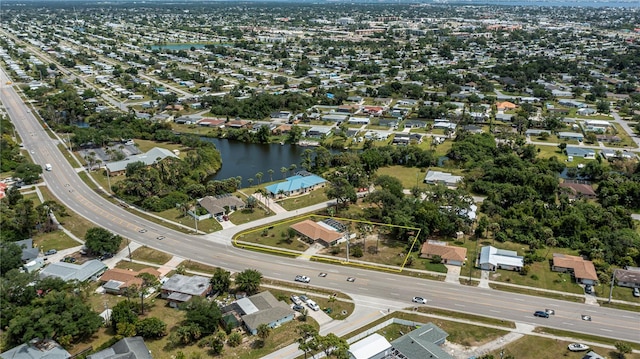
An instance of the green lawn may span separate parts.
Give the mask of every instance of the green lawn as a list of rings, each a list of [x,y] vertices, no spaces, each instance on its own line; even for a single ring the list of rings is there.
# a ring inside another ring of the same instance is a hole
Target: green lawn
[[[320,203],[328,201],[326,194],[327,187],[317,189],[302,195],[285,198],[281,200],[275,201],[286,210],[290,211],[306,207]]]
[[[187,226],[195,230],[196,224],[194,218],[188,215],[185,216],[178,208],[172,208],[161,212],[153,213],[167,220]],[[220,223],[216,220],[212,218],[201,220],[197,222],[197,229],[202,232],[209,233],[222,229]]]
[[[70,248],[75,247],[81,245],[81,244],[70,237],[61,230],[55,230],[57,231],[46,233],[40,233],[34,236],[33,235],[34,245],[38,247],[44,252],[50,249],[54,249],[58,250]]]
[[[88,229],[90,228],[97,227],[93,223],[80,216],[74,212],[65,207],[68,216],[62,217],[57,218],[60,223],[68,230],[75,235],[81,239],[83,239]],[[46,187],[39,187],[45,201],[49,200],[53,200],[57,202],[64,207],[52,194]]]
[[[580,359],[584,356],[585,352],[571,352],[566,348],[571,342],[562,341],[554,339],[528,335],[525,336],[513,342],[508,344],[500,350],[497,350],[491,353],[495,358],[499,358],[502,351],[505,356],[510,355],[516,358],[558,359],[556,358]],[[595,352],[606,357],[615,358],[615,350],[597,347],[591,347]],[[640,354],[627,354],[624,358],[631,359],[636,359],[640,358]]]
[[[379,168],[376,172],[377,176],[385,175],[397,178],[402,184],[403,188],[410,189],[418,186],[418,188],[425,189],[429,186],[423,182],[424,178],[426,175],[426,170],[414,167],[393,166]]]
[[[559,329],[555,329],[544,327],[537,327],[533,332],[548,334],[552,335],[573,338],[607,345],[613,345],[618,340],[611,338],[600,337],[593,335],[575,332],[568,331]],[[633,342],[625,342],[628,344],[635,350],[640,350],[640,344]],[[636,358],[640,358],[640,355],[636,357]]]
[[[180,266],[187,270],[191,271],[204,273],[209,274],[213,274],[216,268],[216,267],[205,265],[194,261],[188,260],[181,262]]]
[[[146,264],[143,264],[134,262],[130,262],[128,259],[124,259],[117,263],[116,266],[117,268],[126,269],[130,269],[135,271],[139,271],[145,268],[149,268],[150,266]],[[152,267],[155,268],[157,267]]]
[[[288,233],[288,228],[293,224],[301,220],[299,219],[294,219],[285,222],[281,222],[258,228],[252,229],[251,231],[240,233],[235,239],[246,242],[250,242],[273,247],[292,250],[302,251],[306,250],[309,246],[308,244],[296,238],[289,240],[284,236]]]
[[[166,253],[150,248],[146,246],[142,246],[131,253],[132,259],[157,264],[162,265],[169,261],[173,257]]]

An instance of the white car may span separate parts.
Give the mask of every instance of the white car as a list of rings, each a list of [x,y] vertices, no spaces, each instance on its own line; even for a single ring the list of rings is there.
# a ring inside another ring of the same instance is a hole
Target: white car
[[[297,275],[295,278],[295,281],[299,282],[308,283],[310,282],[310,278],[306,276],[301,275]]]
[[[306,303],[308,307],[315,311],[319,311],[320,309],[320,308],[316,302],[310,299],[308,299]]]
[[[427,300],[425,298],[419,297],[413,297],[412,302],[422,304],[427,304]]]
[[[297,305],[301,305],[303,303],[301,299],[296,295],[292,295],[290,298],[293,303]]]

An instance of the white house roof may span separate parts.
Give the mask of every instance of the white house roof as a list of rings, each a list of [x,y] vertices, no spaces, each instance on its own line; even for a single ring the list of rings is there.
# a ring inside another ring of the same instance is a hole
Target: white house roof
[[[73,280],[77,280],[81,282],[89,279],[93,276],[99,274],[107,269],[107,266],[103,263],[97,260],[90,260],[80,265],[64,262],[60,262],[52,263],[45,267],[40,273],[40,278],[53,277],[60,278],[65,281]]]
[[[351,359],[368,359],[386,350],[391,349],[391,345],[382,335],[375,333],[357,342],[350,345],[349,351]]]
[[[484,264],[488,263],[495,266],[502,265],[521,267],[523,266],[523,256],[518,256],[516,251],[505,250],[496,248],[492,246],[484,246],[481,250],[479,264]]]
[[[236,302],[237,304],[245,315],[251,314],[259,311],[259,310],[248,297],[243,298],[239,299]]]
[[[124,160],[115,162],[107,163],[106,166],[109,172],[115,172],[124,171],[127,165],[131,163],[138,162],[143,162],[147,166],[148,166],[154,163],[159,159],[161,160],[168,157],[180,158],[169,150],[163,148],[155,147],[145,153],[137,155],[133,155],[129,157]]]

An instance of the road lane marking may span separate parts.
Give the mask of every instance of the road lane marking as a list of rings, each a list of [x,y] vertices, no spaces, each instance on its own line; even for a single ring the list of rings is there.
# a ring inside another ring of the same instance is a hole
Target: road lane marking
[[[573,326],[574,324],[575,323],[562,322],[562,324]]]
[[[612,332],[612,330],[603,328],[599,328],[600,330],[608,332]]]

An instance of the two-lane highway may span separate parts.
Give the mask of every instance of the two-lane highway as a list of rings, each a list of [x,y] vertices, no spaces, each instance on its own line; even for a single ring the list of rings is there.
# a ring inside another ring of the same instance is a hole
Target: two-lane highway
[[[414,278],[390,273],[373,271],[345,265],[332,265],[304,260],[292,259],[238,249],[231,245],[231,236],[246,228],[293,216],[295,213],[285,213],[228,229],[206,236],[186,235],[133,215],[124,209],[107,201],[81,181],[77,173],[66,160],[57,146],[60,142],[49,137],[12,87],[5,84],[8,79],[5,73],[0,72],[1,99],[26,148],[34,152],[33,157],[35,162],[42,165],[52,163],[52,171],[43,174],[46,184],[63,204],[96,224],[122,236],[145,245],[185,258],[234,271],[241,271],[247,268],[255,268],[268,277],[281,280],[292,280],[297,273],[311,277],[311,285],[358,295],[396,301],[398,307],[412,307],[411,298],[417,295],[427,298],[429,306],[471,313],[491,317],[627,340],[640,343],[640,313],[624,311],[570,302]],[[548,319],[532,317],[533,311],[553,308],[557,314]],[[588,322],[582,320],[580,315],[590,315],[593,320]],[[325,278],[318,277],[319,272],[329,273]],[[346,277],[356,277],[355,282],[347,282]],[[163,240],[156,239],[159,234],[165,236]]]

